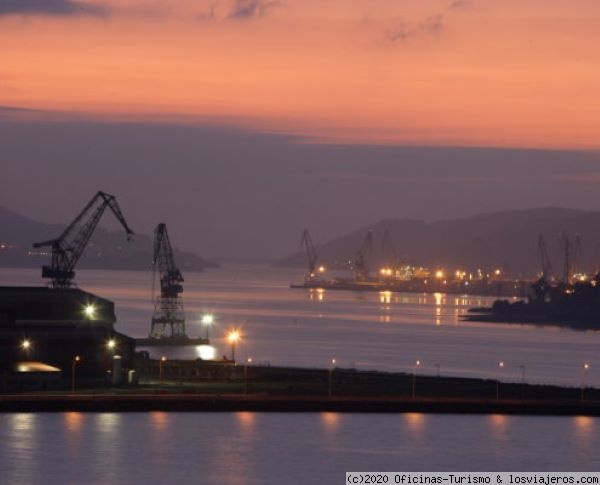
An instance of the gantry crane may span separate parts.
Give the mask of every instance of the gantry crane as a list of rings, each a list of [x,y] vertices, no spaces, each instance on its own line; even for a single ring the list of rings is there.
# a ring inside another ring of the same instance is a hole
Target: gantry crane
[[[153,299],[155,303],[155,308],[151,323],[150,338],[187,338],[185,327],[185,321],[183,305],[183,301],[180,295],[183,291],[182,283],[184,279],[174,260],[173,252],[165,223],[160,223],[155,230],[153,261]],[[160,280],[160,296],[154,298],[154,282],[158,273]]]
[[[318,257],[309,232],[308,229],[304,229],[301,237],[300,246],[301,249],[304,246],[307,254],[308,270],[305,280],[311,280],[316,277],[317,263]]]
[[[46,265],[42,266],[42,278],[49,278],[51,287],[56,288],[68,288],[72,286],[75,273],[74,269],[107,207],[110,209],[124,228],[129,241],[134,233],[129,227],[114,196],[99,191],[58,238],[33,244],[33,248],[52,247],[52,258],[50,266]]]
[[[354,265],[355,277],[355,281],[367,281],[369,278],[369,273],[368,260],[371,254],[373,247],[373,230],[370,229],[364,239],[355,257]]]

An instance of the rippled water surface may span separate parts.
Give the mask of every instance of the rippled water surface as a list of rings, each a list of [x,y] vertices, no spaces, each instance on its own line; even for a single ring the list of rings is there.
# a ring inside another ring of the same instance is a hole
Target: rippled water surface
[[[76,484],[343,484],[346,471],[593,471],[599,468],[600,420],[591,418],[427,415],[421,414],[355,415],[350,414],[172,413],[148,413],[116,414],[108,413],[20,414],[0,415],[0,484],[40,484],[53,483]]]

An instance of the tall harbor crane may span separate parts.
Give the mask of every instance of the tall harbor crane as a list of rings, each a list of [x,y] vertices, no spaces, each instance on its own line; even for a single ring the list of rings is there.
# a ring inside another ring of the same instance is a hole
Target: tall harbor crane
[[[359,250],[356,254],[354,263],[355,279],[357,281],[367,281],[369,277],[369,273],[368,260],[371,254],[373,247],[373,230],[370,229],[364,239]]]
[[[394,271],[398,268],[398,259],[396,249],[390,231],[386,228],[383,236],[381,249],[382,253],[383,261],[385,268]]]
[[[552,269],[544,237],[541,233],[538,238],[538,253],[540,260],[542,272],[541,275],[540,280],[547,281],[551,278]]]
[[[307,256],[308,268],[308,272],[304,280],[310,280],[316,278],[317,263],[318,257],[309,232],[308,229],[304,229],[301,238],[300,244],[300,248],[304,247],[306,251]]]
[[[562,281],[565,285],[569,285],[571,282],[571,277],[573,258],[573,246],[568,234],[565,230],[561,236],[562,242],[562,248],[564,253],[563,270],[563,274]]]
[[[72,286],[75,273],[74,269],[106,209],[110,209],[126,231],[128,241],[132,238],[133,232],[129,227],[114,196],[99,191],[84,208],[58,238],[33,244],[33,248],[51,247],[52,253],[51,266],[46,265],[42,266],[42,278],[49,278],[51,287],[56,288],[68,288]]]
[[[183,291],[182,283],[184,279],[174,260],[173,252],[165,223],[159,223],[155,230],[153,261],[153,299],[155,303],[155,308],[151,323],[150,338],[158,339],[163,338],[187,338],[185,327],[185,321],[183,305],[183,301],[180,295]],[[160,296],[154,298],[154,283],[157,273],[160,279]]]

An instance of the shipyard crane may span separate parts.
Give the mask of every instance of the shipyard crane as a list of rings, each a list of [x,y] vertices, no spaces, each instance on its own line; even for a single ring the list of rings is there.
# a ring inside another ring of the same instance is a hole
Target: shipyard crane
[[[573,261],[573,274],[576,274],[580,276],[584,273],[583,256],[581,238],[579,234],[575,234],[574,240]]]
[[[548,281],[551,277],[552,270],[551,267],[551,263],[549,258],[545,240],[541,233],[538,238],[538,254],[540,258],[541,265],[542,271],[540,279],[542,281]]]
[[[300,248],[304,247],[306,251],[308,264],[308,272],[305,279],[308,280],[315,278],[316,274],[316,266],[318,257],[309,232],[308,229],[304,229],[301,238],[300,244]]]
[[[385,267],[384,269],[386,273],[384,276],[390,276],[394,273],[398,266],[398,260],[395,247],[393,241],[390,231],[386,227],[383,237],[381,250],[382,248],[383,262]],[[386,274],[389,272],[391,274]]]
[[[534,293],[534,298],[539,301],[548,301],[551,299],[552,289],[550,285],[551,274],[552,272],[551,265],[544,237],[541,233],[538,238],[538,254],[540,259],[542,271],[539,279],[532,284],[532,288]]]
[[[51,247],[52,253],[51,266],[46,265],[42,266],[42,278],[49,278],[51,287],[56,288],[68,288],[72,286],[75,273],[74,269],[106,209],[109,208],[124,228],[127,235],[127,240],[131,240],[133,233],[126,222],[115,197],[106,193],[99,191],[84,208],[58,238],[33,244],[33,248]]]
[[[355,257],[354,263],[355,277],[355,281],[368,281],[369,275],[368,260],[371,254],[373,247],[373,230],[370,229],[364,239]]]
[[[151,323],[150,338],[187,338],[185,327],[185,321],[183,305],[183,301],[180,295],[184,290],[181,284],[184,280],[182,275],[175,263],[172,248],[165,223],[159,223],[155,230],[153,261],[153,299],[155,303],[155,308]],[[157,273],[160,279],[160,296],[154,298],[154,283]]]
[[[571,281],[571,274],[573,254],[573,250],[571,241],[566,231],[564,231],[561,238],[562,240],[562,248],[564,252],[563,275],[562,281],[565,285],[569,285]]]

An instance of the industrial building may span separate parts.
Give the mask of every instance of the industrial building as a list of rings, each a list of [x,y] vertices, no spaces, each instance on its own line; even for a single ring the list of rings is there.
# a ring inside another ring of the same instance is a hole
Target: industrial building
[[[12,382],[15,390],[20,390],[18,384],[32,378],[18,375],[36,371],[39,375],[44,369],[53,367],[61,370],[63,387],[70,387],[75,379],[78,384],[87,386],[113,384],[119,384],[130,379],[129,370],[133,368],[135,345],[134,339],[114,331],[114,324],[116,320],[113,302],[76,288],[18,287],[0,287],[0,373],[3,377],[2,382]],[[45,388],[45,384],[41,383],[39,388]]]

